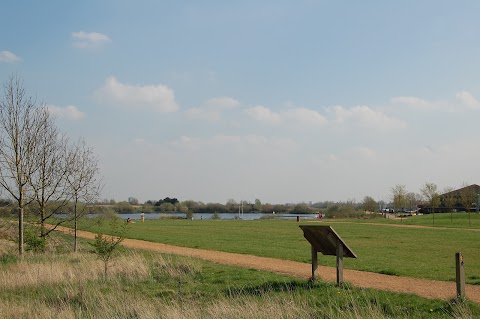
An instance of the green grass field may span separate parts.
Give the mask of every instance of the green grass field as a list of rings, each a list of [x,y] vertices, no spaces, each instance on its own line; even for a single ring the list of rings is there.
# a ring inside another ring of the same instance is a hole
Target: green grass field
[[[325,220],[317,223],[331,225],[357,255],[358,259],[345,259],[345,268],[402,276],[440,280],[454,280],[455,276],[454,254],[459,250],[464,254],[467,283],[480,285],[480,232],[477,228],[461,229],[441,227],[429,228],[412,228],[394,227],[395,224],[408,223],[419,225],[427,224],[431,215],[411,217],[408,221],[377,219],[364,221],[361,223],[357,220]],[[310,247],[299,227],[300,224],[311,224],[316,222],[297,222],[289,220],[257,220],[253,221],[231,220],[177,220],[162,219],[158,220],[148,220],[144,223],[138,222],[130,225],[127,237],[188,247],[256,255],[310,263]],[[82,226],[85,230],[108,233],[108,227],[106,223],[100,225],[92,221],[84,220]],[[323,265],[334,266],[335,257],[319,255],[319,263]],[[436,214],[438,223],[447,223],[447,215]],[[480,225],[479,215],[471,214],[476,225]],[[468,216],[462,216],[462,221],[456,221],[456,225],[461,225]]]
[[[0,317],[5,318],[243,318],[343,318],[347,319],[370,318],[479,318],[480,306],[471,302],[461,303],[425,299],[418,296],[355,288],[347,284],[341,288],[329,283],[317,282],[314,287],[305,281],[278,274],[223,265],[190,258],[120,248],[109,268],[108,276],[104,278],[102,262],[93,254],[86,240],[80,239],[79,254],[70,253],[72,236],[55,233],[51,241],[62,245],[46,253],[33,254],[29,252],[21,259],[17,257],[15,243],[0,238]],[[186,246],[254,254],[309,262],[309,245],[295,221],[268,220],[249,221],[233,220],[163,220],[130,223],[128,237],[144,239]],[[385,225],[336,222],[330,223],[360,257],[357,261],[350,260],[349,268],[368,266],[368,261],[377,262],[375,271],[396,273],[406,269],[406,275],[413,275],[402,263],[409,263],[409,257],[398,252],[409,249],[418,254],[422,246],[408,236],[417,236],[418,240],[439,241],[436,254],[446,253],[445,238],[458,231],[465,241],[450,240],[461,246],[470,247],[476,231],[451,229],[408,229]],[[109,221],[84,219],[81,227],[87,230],[107,232]],[[320,257],[320,261],[333,266],[334,257]],[[430,271],[432,265],[417,273],[418,277]],[[470,258],[466,255],[468,277]],[[397,245],[390,254],[388,245]],[[435,253],[429,253],[428,258],[434,258]],[[384,251],[388,256],[379,258]],[[436,263],[428,261],[427,266]]]

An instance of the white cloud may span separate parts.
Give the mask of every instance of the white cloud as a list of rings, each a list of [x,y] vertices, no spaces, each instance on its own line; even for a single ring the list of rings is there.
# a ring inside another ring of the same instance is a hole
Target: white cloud
[[[140,108],[160,112],[174,112],[178,110],[178,105],[176,104],[175,97],[173,90],[166,86],[159,84],[155,85],[135,86],[121,83],[114,77],[110,77],[106,79],[104,86],[96,91],[95,94],[96,98],[102,103],[107,103],[115,105],[121,105],[130,109],[138,109]]]
[[[326,123],[327,121],[323,115],[316,111],[301,107],[297,107],[289,109],[285,111],[279,112],[272,112],[269,108],[262,106],[256,106],[245,110],[246,114],[255,120],[273,125],[286,123],[296,125],[320,126]]]
[[[308,125],[319,126],[324,125],[327,121],[323,115],[316,111],[301,107],[290,109],[280,114],[287,122],[290,121],[304,125]]]
[[[201,119],[216,122],[214,121],[219,121],[222,117],[222,112],[225,110],[229,110],[237,107],[241,104],[237,100],[230,97],[215,97],[217,98],[212,98],[206,101],[203,106],[199,107],[195,107],[188,109],[185,113],[188,117],[197,119]]]
[[[97,47],[103,44],[111,41],[111,39],[106,35],[101,33],[95,32],[87,32],[82,31],[78,32],[74,32],[71,34],[74,41],[73,44],[75,47],[82,48],[90,48]]]
[[[245,110],[246,114],[252,118],[257,121],[264,122],[271,124],[278,124],[282,122],[281,116],[277,113],[273,112],[269,109],[266,107],[259,105],[261,106],[256,106]]]
[[[416,110],[423,111],[436,111],[453,112],[464,111],[465,107],[471,110],[476,110],[480,109],[480,101],[473,96],[470,92],[464,90],[459,92],[455,96],[457,101],[430,101],[415,97],[410,96],[396,97],[391,98],[390,102],[394,104],[398,104],[405,105]],[[458,103],[459,100],[461,104]]]
[[[480,109],[480,101],[477,100],[472,94],[467,91],[462,91],[456,94],[456,98],[469,108],[473,110],[475,110]]]
[[[436,105],[435,104],[420,98],[409,96],[400,96],[398,97],[394,97],[390,99],[390,102],[394,104],[401,104],[406,105],[413,108],[423,110],[427,110],[436,109]]]
[[[21,60],[18,56],[13,53],[9,51],[0,51],[0,62],[12,63],[17,62]]]
[[[369,128],[402,128],[406,126],[405,122],[401,121],[401,120],[390,117],[381,111],[375,110],[367,106],[356,106],[352,108],[348,109],[341,106],[335,106],[330,109],[334,114],[335,118],[335,122],[340,124],[353,125]]]
[[[85,113],[81,112],[78,108],[72,105],[71,105],[64,107],[60,107],[52,105],[47,105],[47,107],[50,113],[59,117],[59,118],[63,118],[73,120],[80,120],[86,117]]]

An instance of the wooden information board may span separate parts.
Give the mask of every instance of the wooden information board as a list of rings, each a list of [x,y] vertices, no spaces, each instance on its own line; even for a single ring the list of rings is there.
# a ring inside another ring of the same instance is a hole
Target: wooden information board
[[[316,276],[316,271],[318,267],[318,259],[317,252],[320,252],[324,255],[332,255],[337,256],[336,266],[337,270],[337,284],[341,285],[343,281],[343,257],[352,258],[357,258],[356,254],[352,251],[331,226],[321,225],[300,225],[299,227],[303,230],[304,236],[309,242],[311,244],[312,262],[312,279],[314,280]]]

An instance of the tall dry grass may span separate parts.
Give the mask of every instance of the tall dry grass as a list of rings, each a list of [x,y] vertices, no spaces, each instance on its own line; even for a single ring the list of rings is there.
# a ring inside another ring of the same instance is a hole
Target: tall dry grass
[[[219,319],[296,318],[300,319],[323,318],[355,319],[372,318],[378,319],[389,318],[378,302],[372,301],[370,297],[346,290],[341,291],[347,294],[347,302],[334,298],[316,301],[315,297],[291,291],[279,294],[266,290],[260,296],[238,291],[227,296],[220,292],[216,298],[205,299],[191,294],[179,299],[177,294],[169,297],[147,297],[136,291],[125,289],[125,281],[142,283],[145,278],[158,274],[176,279],[185,276],[202,272],[202,267],[199,261],[187,258],[179,259],[161,255],[146,255],[135,253],[129,253],[115,258],[109,269],[109,278],[103,278],[103,263],[92,254],[50,255],[43,257],[28,255],[21,261],[0,266],[0,318],[32,318],[36,319],[57,318],[124,318],[155,319],[160,318],[177,319],[190,318],[194,319],[207,318]],[[452,318],[475,318],[467,307],[460,306],[453,309]],[[14,294],[19,290],[25,291],[21,294]]]
[[[51,256],[49,260],[26,258],[16,263],[4,267],[0,273],[0,286],[4,289],[15,289],[29,287],[34,287],[40,285],[80,283],[91,280],[97,280],[104,277],[104,273],[103,262],[99,260],[92,254],[72,254],[67,256]],[[149,273],[149,267],[146,262],[144,257],[139,254],[130,254],[127,256],[122,256],[115,259],[109,269],[109,275],[114,276],[125,276],[133,279],[147,276]]]

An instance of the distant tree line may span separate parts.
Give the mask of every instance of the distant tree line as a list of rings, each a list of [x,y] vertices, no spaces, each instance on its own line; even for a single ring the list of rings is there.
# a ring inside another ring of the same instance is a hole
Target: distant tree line
[[[254,202],[229,200],[225,204],[217,203],[206,203],[191,200],[181,201],[174,197],[168,197],[158,200],[149,200],[139,207],[134,207],[126,202],[116,203],[114,210],[119,213],[144,212],[179,212],[191,214],[196,213],[228,213],[232,214],[245,213],[284,214],[288,213],[295,214],[306,214],[317,213],[328,218],[372,218],[377,217],[378,213],[387,209],[398,212],[414,212],[420,209],[426,213],[440,209],[465,206],[470,210],[475,206],[475,195],[470,187],[463,188],[457,192],[453,192],[453,187],[444,188],[443,193],[452,193],[448,196],[440,196],[435,183],[425,183],[418,193],[407,191],[405,185],[398,184],[391,188],[390,202],[376,201],[372,196],[365,196],[362,201],[358,202],[353,199],[342,201],[328,201],[312,203],[286,204],[277,204],[263,203],[257,198]],[[113,200],[104,200],[105,203],[115,203]]]
[[[232,199],[228,200],[225,204],[219,203],[204,203],[200,201],[187,200],[181,202],[176,198],[172,198],[166,197],[165,199],[157,201],[147,200],[140,210],[147,211],[172,212],[193,213],[201,214],[202,213],[224,213],[237,214],[242,213],[247,214],[251,213],[278,214],[284,214],[288,213],[297,214],[307,214],[316,213],[318,210],[305,203],[295,204],[275,204],[263,203],[257,198],[253,203],[248,201],[240,201],[238,202]]]

